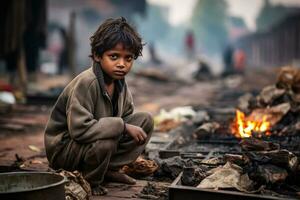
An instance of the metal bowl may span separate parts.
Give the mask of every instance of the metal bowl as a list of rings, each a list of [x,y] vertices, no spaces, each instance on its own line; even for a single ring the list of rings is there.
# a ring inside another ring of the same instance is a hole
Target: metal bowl
[[[32,199],[55,200],[64,200],[65,196],[64,183],[66,182],[66,178],[58,174],[45,172],[13,172],[9,173],[0,173],[0,199],[5,199],[9,200],[22,199],[27,200]]]

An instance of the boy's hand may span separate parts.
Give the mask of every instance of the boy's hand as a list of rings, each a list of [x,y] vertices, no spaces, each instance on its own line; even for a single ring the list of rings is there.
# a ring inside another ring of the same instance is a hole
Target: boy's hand
[[[126,123],[125,125],[126,129],[126,133],[132,137],[136,142],[137,143],[141,145],[142,144],[144,144],[147,137],[147,136],[143,129],[137,126],[129,124]]]

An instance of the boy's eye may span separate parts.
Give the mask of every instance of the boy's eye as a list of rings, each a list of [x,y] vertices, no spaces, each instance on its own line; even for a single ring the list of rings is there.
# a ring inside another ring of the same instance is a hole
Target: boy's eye
[[[128,62],[132,61],[133,57],[134,56],[127,56],[126,59],[127,63]]]
[[[109,55],[110,59],[115,60],[119,57],[115,54],[111,54],[113,55]]]

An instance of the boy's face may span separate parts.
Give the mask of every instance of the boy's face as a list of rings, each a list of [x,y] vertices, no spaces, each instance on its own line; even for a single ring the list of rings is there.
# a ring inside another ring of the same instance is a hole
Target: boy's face
[[[123,44],[122,43],[118,43],[115,47],[111,49],[104,52],[102,56],[103,57],[97,56],[95,56],[95,60],[101,64],[102,68],[106,74],[110,76],[113,80],[119,80],[124,78],[125,76],[130,70],[133,64],[134,58],[134,54],[131,52],[125,49]]]

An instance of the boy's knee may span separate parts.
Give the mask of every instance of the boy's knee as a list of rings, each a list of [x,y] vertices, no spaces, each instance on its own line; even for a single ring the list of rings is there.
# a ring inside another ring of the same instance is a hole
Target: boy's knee
[[[108,152],[114,153],[116,151],[117,147],[117,140],[113,140],[111,139],[109,140],[100,140],[96,141],[94,145],[93,144],[94,151],[98,153],[98,152],[100,153],[105,152],[110,153]]]
[[[134,113],[136,114],[138,118],[142,119],[142,127],[144,131],[148,134],[152,132],[154,127],[154,122],[153,118],[151,114],[147,112],[137,112],[139,113]]]

